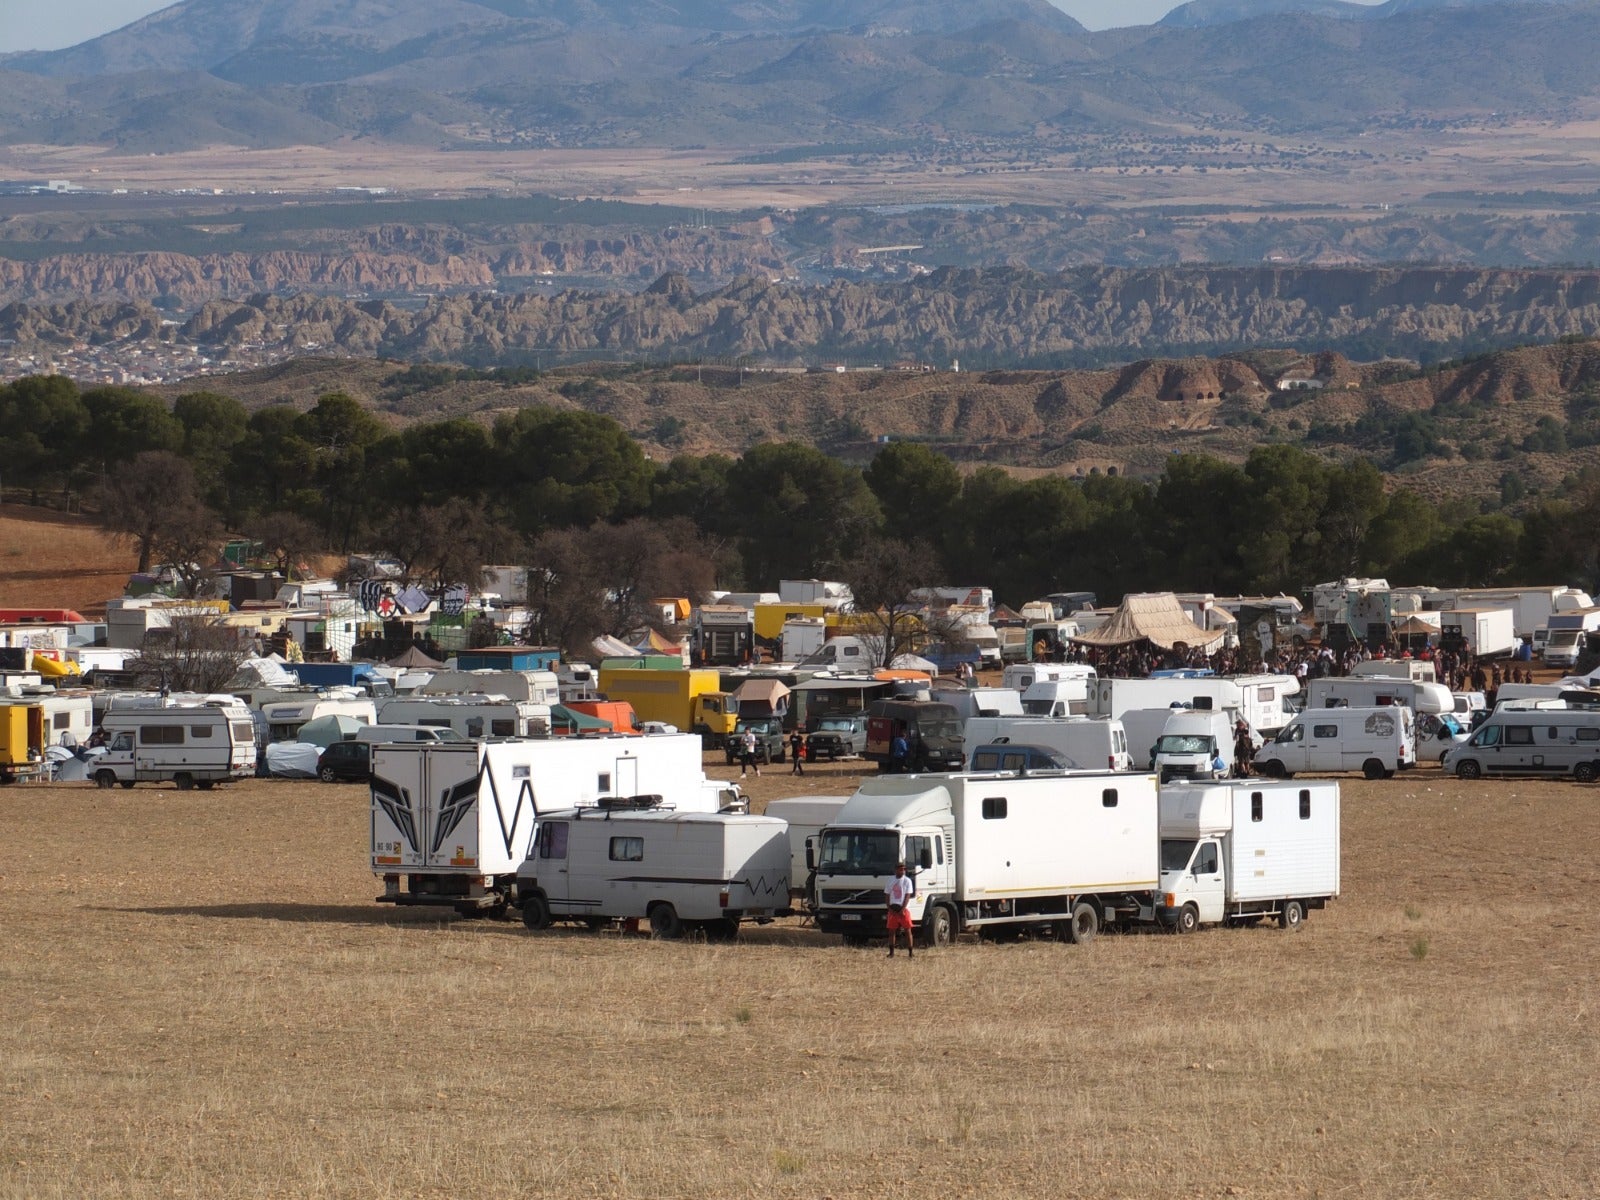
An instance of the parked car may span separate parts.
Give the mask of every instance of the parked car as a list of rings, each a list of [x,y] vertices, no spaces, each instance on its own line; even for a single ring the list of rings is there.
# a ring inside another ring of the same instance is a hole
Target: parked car
[[[726,745],[726,761],[730,766],[740,760],[744,736],[747,729],[754,731],[756,738],[755,760],[759,763],[781,763],[785,761],[785,736],[780,719],[775,717],[738,719],[733,733],[729,735]]]
[[[1003,742],[976,748],[969,757],[969,769],[974,772],[1007,771],[1058,771],[1078,769],[1078,764],[1050,747]]]
[[[371,756],[372,744],[366,741],[344,740],[330,743],[322,752],[318,760],[317,772],[318,778],[325,782],[369,782],[371,773]]]
[[[859,757],[865,752],[867,737],[867,719],[864,713],[823,716],[818,719],[807,741],[807,753],[812,761]]]

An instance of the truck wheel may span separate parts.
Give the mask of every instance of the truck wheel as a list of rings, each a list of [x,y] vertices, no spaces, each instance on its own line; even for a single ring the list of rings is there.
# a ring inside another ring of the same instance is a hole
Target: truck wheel
[[[193,777],[187,773],[180,773],[173,778],[177,789],[181,791],[191,790],[194,785]]]
[[[1187,934],[1195,932],[1199,925],[1198,911],[1194,905],[1188,904],[1178,911],[1174,925],[1175,931],[1180,934]]]
[[[548,929],[551,924],[551,914],[547,900],[542,894],[534,893],[522,899],[521,914],[524,925],[531,930],[538,931]]]
[[[660,902],[649,909],[649,922],[652,936],[661,939],[677,939],[683,936],[685,926],[673,907],[669,902]]]
[[[1072,909],[1067,927],[1068,933],[1068,940],[1077,945],[1086,945],[1092,942],[1099,930],[1099,912],[1093,905],[1085,901],[1079,901]]]
[[[933,947],[948,947],[954,939],[954,920],[950,909],[942,905],[933,906],[925,925],[924,944]]]
[[[117,778],[114,772],[107,770],[103,770],[96,773],[95,778],[95,782],[100,789],[107,790],[111,789],[117,784]]]
[[[319,767],[318,776],[321,781],[328,783],[336,782],[337,777],[334,768],[330,766]]]
[[[1382,762],[1375,758],[1370,758],[1364,762],[1362,770],[1364,777],[1369,780],[1376,780],[1384,777],[1384,768]]]
[[[1578,764],[1574,767],[1573,776],[1576,782],[1583,783],[1593,783],[1600,775],[1600,770],[1595,762],[1584,762]]]
[[[125,790],[132,789],[135,785],[135,780],[126,780],[120,782],[120,786]]]
[[[213,789],[214,784],[214,780],[199,780],[195,782],[199,790],[208,791]]]
[[[1305,917],[1305,907],[1302,901],[1295,900],[1286,900],[1280,909],[1279,918],[1280,928],[1287,930],[1298,930],[1303,924]]]
[[[1481,778],[1481,767],[1477,761],[1468,759],[1458,763],[1455,774],[1458,779],[1473,781]]]

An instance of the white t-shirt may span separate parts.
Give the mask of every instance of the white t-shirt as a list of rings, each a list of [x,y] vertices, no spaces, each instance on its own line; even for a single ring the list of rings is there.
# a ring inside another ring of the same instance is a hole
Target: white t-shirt
[[[914,883],[911,876],[895,876],[889,880],[885,890],[888,903],[894,905],[899,905],[903,907],[907,904],[914,893]]]

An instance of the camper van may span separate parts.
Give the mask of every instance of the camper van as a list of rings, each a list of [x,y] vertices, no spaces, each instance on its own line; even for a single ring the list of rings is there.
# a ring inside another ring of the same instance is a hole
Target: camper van
[[[550,731],[550,705],[510,699],[500,694],[448,695],[398,697],[381,703],[378,716],[383,724],[411,724],[452,729],[468,739],[495,737],[547,737]]]
[[[1349,676],[1312,679],[1307,686],[1306,710],[1340,707],[1381,707],[1389,705],[1405,706],[1413,711],[1437,714],[1454,712],[1456,700],[1445,684],[1394,678]]]
[[[129,789],[137,782],[174,782],[179,789],[210,789],[215,783],[254,776],[257,763],[256,732],[251,709],[231,696],[197,697],[148,697],[109,709],[101,722],[109,749],[93,763],[93,779],[103,790],[119,785]]]
[[[1111,678],[1098,680],[1091,692],[1090,711],[1096,715],[1119,718],[1128,710],[1165,708],[1178,706],[1200,710],[1235,710],[1257,731],[1269,735],[1285,727],[1293,713],[1287,701],[1300,691],[1299,682],[1293,675],[1264,674],[1228,677],[1181,675],[1143,679]]]
[[[1462,779],[1471,780],[1494,775],[1570,776],[1580,782],[1593,782],[1600,777],[1600,711],[1550,707],[1521,707],[1500,704],[1466,741],[1449,751],[1444,758],[1443,769]]]
[[[1416,765],[1414,719],[1411,709],[1393,705],[1378,707],[1350,707],[1307,709],[1257,752],[1253,763],[1259,773],[1285,779],[1301,772],[1362,771],[1367,779],[1389,778]]]
[[[1155,744],[1154,765],[1160,781],[1224,779],[1232,775],[1234,766],[1234,724],[1226,713],[1214,710],[1173,710]]]
[[[578,920],[596,929],[614,920],[648,920],[653,936],[674,939],[693,929],[715,938],[734,938],[743,919],[765,922],[789,912],[791,855],[787,825],[777,818],[739,813],[678,812],[664,808],[631,808],[627,802],[541,814],[534,846],[516,874],[523,923],[531,930],[547,929],[555,920]]]
[[[1090,688],[1098,676],[1094,668],[1085,664],[1029,662],[1012,664],[1004,668],[1001,685],[1021,693],[1040,681],[1052,681],[1071,682],[1081,685],[1082,691],[1081,698],[1087,701]]]
[[[263,705],[261,711],[268,729],[267,742],[290,742],[298,740],[299,730],[310,721],[331,716],[343,716],[365,724],[375,724],[378,719],[377,708],[372,697],[358,695],[353,690],[345,694],[318,694],[307,696],[304,700],[271,702]]]

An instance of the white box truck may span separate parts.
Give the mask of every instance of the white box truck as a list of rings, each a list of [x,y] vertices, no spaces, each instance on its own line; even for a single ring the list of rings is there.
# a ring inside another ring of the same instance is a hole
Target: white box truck
[[[1553,614],[1549,619],[1548,634],[1543,653],[1543,661],[1549,667],[1573,668],[1586,646],[1588,635],[1600,632],[1600,607]]]
[[[767,923],[790,910],[790,848],[787,826],[781,819],[740,813],[676,812],[659,808],[632,808],[625,802],[584,809],[570,809],[540,816],[533,850],[518,870],[517,887],[524,924],[532,930],[546,929],[556,920],[577,920],[597,929],[614,920],[647,919],[653,936],[676,939],[691,929],[717,939],[732,939],[745,918]]]
[[[1396,772],[1416,766],[1414,714],[1408,707],[1394,705],[1378,707],[1353,707],[1305,710],[1256,753],[1253,763],[1258,773],[1285,779],[1301,772],[1335,772],[1360,770],[1367,779],[1391,778]]]
[[[963,732],[963,744],[969,756],[978,747],[1004,743],[1040,746],[1057,751],[1080,769],[1122,771],[1133,769],[1128,740],[1122,722],[1101,717],[969,717]]]
[[[1077,773],[1036,776],[883,777],[867,779],[820,836],[814,884],[817,928],[855,945],[886,932],[885,888],[898,862],[906,862],[917,890],[908,908],[922,943],[942,946],[967,929],[996,939],[1035,931],[1079,943],[1090,941],[1102,925],[1135,920],[1152,906],[1159,875],[1157,784],[1153,775]]]
[[[1202,924],[1252,924],[1273,916],[1284,929],[1298,929],[1310,909],[1323,908],[1340,893],[1340,791],[1337,782],[1283,783],[1259,781],[1179,784],[1162,788],[1160,798],[1161,872],[1156,919],[1179,932],[1191,932]]]
[[[1464,607],[1440,611],[1440,646],[1447,649],[1464,649],[1480,658],[1502,657],[1512,653],[1517,643],[1512,610],[1507,607]]]
[[[696,735],[648,735],[450,743],[398,743],[373,745],[370,820],[371,867],[384,883],[383,903],[454,907],[464,915],[482,911],[497,912],[517,902],[516,872],[530,851],[540,813],[599,805],[601,800],[649,795],[677,811],[717,811],[733,801],[718,790],[730,787],[703,778],[700,740]]]
[[[217,783],[254,776],[257,764],[256,729],[251,708],[231,696],[195,696],[191,697],[141,697],[118,702],[103,715],[101,724],[108,750],[92,762],[92,777],[100,788],[133,787],[135,782],[174,782],[179,789],[209,789]]]

